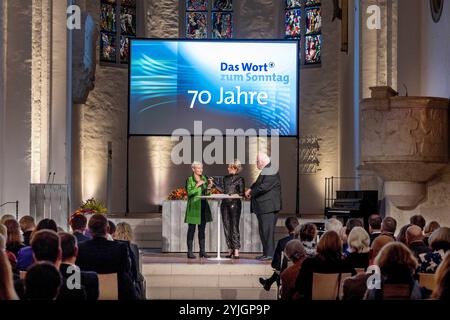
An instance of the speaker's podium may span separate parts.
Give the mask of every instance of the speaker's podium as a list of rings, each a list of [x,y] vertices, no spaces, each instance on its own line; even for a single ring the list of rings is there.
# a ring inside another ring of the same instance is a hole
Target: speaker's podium
[[[369,216],[373,214],[378,214],[378,191],[374,190],[342,190],[340,191],[336,191],[336,197],[332,199],[326,199],[325,216],[328,219],[332,217],[343,218],[344,226],[349,218],[363,218],[365,228],[367,231],[369,226],[368,222]]]
[[[53,219],[57,224],[59,226],[65,229],[68,227],[69,211],[69,197],[67,184],[30,184],[30,214],[35,219],[36,223],[45,218]]]

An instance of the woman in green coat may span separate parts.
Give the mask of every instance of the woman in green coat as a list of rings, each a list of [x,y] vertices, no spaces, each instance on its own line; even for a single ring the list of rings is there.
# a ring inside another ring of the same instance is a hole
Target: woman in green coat
[[[198,235],[200,250],[200,257],[203,258],[209,258],[208,257],[205,251],[205,235],[206,223],[212,221],[211,212],[207,200],[199,198],[201,196],[209,195],[209,190],[212,186],[211,181],[208,185],[208,180],[203,174],[203,165],[197,161],[192,164],[193,175],[189,177],[186,182],[186,188],[188,199],[185,219],[185,223],[188,223],[187,243],[188,251],[187,257],[190,259],[195,259],[196,257],[193,253],[193,243],[196,227],[198,224]]]

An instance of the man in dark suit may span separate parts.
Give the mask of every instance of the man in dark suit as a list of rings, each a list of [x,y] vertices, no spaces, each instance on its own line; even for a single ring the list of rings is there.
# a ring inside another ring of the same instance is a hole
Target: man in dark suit
[[[71,228],[73,232],[73,234],[76,238],[77,239],[77,243],[80,243],[92,239],[84,234],[87,224],[87,218],[83,215],[76,215],[71,218],[70,223]]]
[[[110,274],[117,273],[118,283],[118,296],[119,300],[136,300],[137,298],[131,274],[131,264],[127,246],[126,244],[115,241],[111,241],[107,240],[108,228],[108,221],[104,215],[100,214],[95,214],[89,221],[88,228],[94,239],[82,242],[78,245],[79,249],[76,264],[84,271],[93,271],[99,274]]]
[[[62,261],[60,267],[60,271],[63,278],[63,281],[67,282],[67,281],[71,282],[71,278],[77,280],[76,277],[72,277],[76,272],[80,272],[80,276],[79,278],[81,287],[83,287],[85,291],[86,295],[86,299],[94,301],[98,299],[99,293],[99,282],[98,278],[97,273],[93,272],[81,271],[79,267],[75,265],[76,259],[78,252],[77,240],[74,235],[64,232],[58,233],[61,243],[62,257]]]
[[[263,247],[263,255],[256,258],[262,261],[271,260],[274,254],[275,244],[274,236],[278,213],[281,209],[281,185],[279,173],[272,167],[270,159],[268,155],[260,152],[257,157],[257,167],[261,172],[255,183],[246,192],[246,197],[251,199],[251,211],[257,215],[258,220],[260,237]]]
[[[431,249],[427,246],[425,244],[423,240],[424,236],[420,227],[421,226],[413,225],[409,227],[408,228],[406,232],[406,238],[407,244],[409,248],[414,254],[416,258],[420,261],[419,257],[421,254],[425,254],[431,252]]]

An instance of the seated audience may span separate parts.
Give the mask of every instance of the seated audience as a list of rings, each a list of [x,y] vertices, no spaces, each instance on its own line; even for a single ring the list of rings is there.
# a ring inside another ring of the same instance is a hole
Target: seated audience
[[[374,214],[369,217],[369,228],[370,240],[370,244],[372,244],[376,237],[377,237],[381,234],[381,230],[382,220],[381,216],[377,214]]]
[[[5,251],[0,249],[0,301],[15,300],[19,300],[14,289],[12,269]],[[1,234],[0,238],[4,238]]]
[[[409,249],[403,244],[399,242],[392,242],[383,247],[375,260],[375,264],[380,268],[381,276],[381,288],[369,289],[367,290],[365,299],[370,300],[384,300],[383,289],[386,285],[409,285],[409,299],[414,300],[422,299],[422,295],[420,287],[414,277],[417,266],[417,260]]]
[[[343,226],[342,222],[335,218],[329,218],[331,219],[327,219],[325,223],[325,231],[334,231],[338,233],[339,233]]]
[[[275,270],[271,277],[267,279],[259,278],[259,281],[266,291],[270,291],[271,286],[275,282],[279,283],[280,280],[279,275],[287,266],[287,262],[286,259],[282,259],[283,252],[287,243],[295,238],[295,231],[299,224],[297,217],[288,217],[285,221],[285,226],[288,232],[288,236],[279,240],[276,247],[272,261],[271,266]]]
[[[32,265],[34,261],[33,258],[33,252],[31,246],[29,246],[21,249],[18,254],[17,259],[17,269],[20,271],[27,271],[28,267]],[[57,233],[57,226],[55,221],[51,219],[45,218],[38,223],[31,236],[31,239],[36,232],[43,230],[51,230]]]
[[[31,234],[33,231],[35,227],[35,222],[33,217],[29,216],[23,216],[19,221],[20,228],[22,232],[23,236],[23,242],[25,246],[29,246],[30,244],[30,240]]]
[[[7,250],[6,251],[6,246],[7,230],[5,226],[0,224],[0,250],[4,252],[8,258],[9,262],[10,262],[13,273],[16,272],[17,268],[17,260],[15,255]]]
[[[419,260],[419,256],[431,252],[430,248],[426,246],[423,240],[423,235],[422,230],[419,226],[415,225],[412,225],[407,229],[406,234],[406,238],[407,244],[409,248],[414,254],[417,260]]]
[[[0,224],[4,224],[4,222],[11,219],[15,219],[15,216],[8,214],[6,214],[2,216],[0,220]]]
[[[131,269],[133,278],[138,296],[142,299],[145,299],[145,295],[144,278],[141,273],[141,268],[140,253],[137,244],[133,243],[133,232],[131,227],[127,222],[122,222],[117,224],[116,228],[115,237],[115,241],[121,241],[127,244],[129,249],[129,253],[131,260]]]
[[[317,245],[316,241],[317,233],[317,228],[315,224],[311,223],[307,223],[298,227],[298,236],[296,236],[301,242],[305,250],[308,257],[312,257],[316,255]]]
[[[26,246],[23,243],[21,234],[19,224],[15,219],[9,219],[4,222],[4,224],[7,229],[7,241],[6,246],[7,250],[11,252],[17,257],[19,250]]]
[[[394,218],[390,217],[385,217],[382,222],[381,229],[381,234],[391,236],[395,241],[395,233],[397,226],[397,222]]]
[[[302,263],[306,257],[307,253],[305,249],[300,240],[295,239],[288,242],[286,246],[284,251],[286,257],[294,263],[283,271],[280,276],[281,280],[281,300],[292,300],[294,296],[295,290],[295,283],[299,273]]]
[[[415,225],[421,228],[422,231],[425,228],[426,222],[425,218],[421,215],[413,215],[410,219],[410,223],[411,225]]]
[[[345,259],[353,268],[361,268],[365,269],[369,266],[370,251],[369,242],[370,244],[370,239],[369,235],[364,228],[358,226],[353,228],[348,236],[348,253]]]
[[[430,244],[429,245],[431,252],[424,254],[419,255],[419,267],[418,272],[425,273],[435,273],[437,268],[441,263],[444,257],[446,252],[450,249],[450,228],[445,227],[441,227],[433,232],[429,240]]]
[[[112,274],[117,273],[118,283],[118,296],[119,300],[134,300],[138,298],[132,281],[130,258],[128,254],[128,250],[127,245],[116,241],[107,241],[108,227],[108,221],[104,215],[100,214],[95,214],[90,219],[88,225],[89,230],[93,237],[91,240],[84,241],[78,245],[79,249],[78,255],[76,263],[83,271],[93,271],[99,274]]]
[[[399,232],[397,236],[397,241],[402,243],[406,245],[408,245],[407,243],[406,236],[406,232],[409,227],[413,225],[411,224],[407,224],[400,228]]]
[[[367,288],[367,280],[371,275],[370,271],[365,273],[360,273],[350,278],[345,279],[343,285],[343,300],[361,300],[364,298]],[[375,262],[375,258],[384,246],[389,243],[395,240],[390,236],[384,235],[380,235],[372,242],[371,246],[370,255],[369,266],[372,266]]]
[[[348,243],[348,237],[353,228],[358,227],[363,227],[363,223],[358,219],[352,218],[347,221],[345,228],[345,241],[343,238],[343,253],[344,255],[348,255],[349,253],[348,248],[349,250]]]
[[[99,295],[99,282],[97,274],[94,272],[80,271],[78,266],[75,265],[77,254],[78,256],[78,250],[77,241],[75,236],[69,233],[64,232],[60,232],[58,235],[60,239],[61,243],[62,257],[62,261],[60,267],[60,271],[64,281],[66,281],[76,272],[80,272],[80,278],[81,286],[83,287],[86,294],[86,300],[97,300]]]
[[[60,288],[62,284],[62,279],[60,274],[56,267],[52,264],[48,262],[39,262],[30,267],[26,275],[25,282],[25,288],[24,299],[29,300],[51,301],[56,299],[60,291]]]
[[[450,252],[447,252],[442,263],[438,268],[435,275],[436,283],[436,287],[432,295],[432,298],[438,300],[450,300]]]
[[[304,300],[312,300],[313,273],[350,273],[353,275],[356,273],[353,267],[348,264],[342,257],[342,242],[338,234],[334,231],[327,231],[321,238],[317,247],[317,254],[315,257],[304,260],[296,281],[295,289],[297,298]]]
[[[84,241],[90,240],[91,238],[85,235],[85,233],[87,225],[87,218],[83,215],[74,215],[70,220],[70,224],[72,231],[73,234],[76,238],[78,243],[80,243]]]
[[[440,228],[440,224],[436,221],[430,221],[425,227],[423,231],[424,235],[424,241],[427,246],[429,246],[429,238],[434,231]]]

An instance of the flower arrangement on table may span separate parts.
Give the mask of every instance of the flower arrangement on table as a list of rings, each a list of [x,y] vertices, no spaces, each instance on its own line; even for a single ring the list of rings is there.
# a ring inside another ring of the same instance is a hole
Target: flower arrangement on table
[[[104,204],[99,201],[94,199],[95,198],[91,198],[86,201],[81,205],[79,209],[72,214],[72,217],[78,215],[91,215],[99,213],[101,214],[105,214],[107,213],[107,209]]]
[[[168,195],[167,200],[187,200],[187,192],[185,188],[183,187],[181,187],[174,190]],[[210,194],[220,194],[223,192],[221,192],[215,187],[214,187],[210,190]]]

